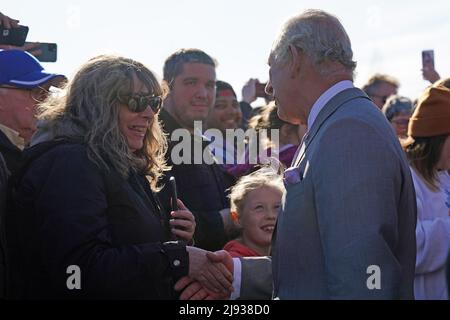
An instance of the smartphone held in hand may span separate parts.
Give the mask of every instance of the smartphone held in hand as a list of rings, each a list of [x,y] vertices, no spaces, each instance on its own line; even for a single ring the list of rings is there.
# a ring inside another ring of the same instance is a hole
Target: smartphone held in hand
[[[171,204],[173,212],[178,210],[177,198],[178,199],[176,182],[175,177],[171,176],[169,180],[170,181],[172,194],[171,199]]]
[[[435,70],[434,55],[434,50],[423,50],[422,53],[422,65],[423,69]]]
[[[15,28],[11,28],[7,29],[2,25],[0,25],[0,45],[10,45],[20,47],[24,45],[28,34],[29,28],[30,27],[19,25],[19,26]]]
[[[39,46],[33,48],[33,52],[38,50],[42,52],[40,54],[36,54],[35,57],[41,62],[56,62],[57,60],[57,44],[55,43],[39,43]]]

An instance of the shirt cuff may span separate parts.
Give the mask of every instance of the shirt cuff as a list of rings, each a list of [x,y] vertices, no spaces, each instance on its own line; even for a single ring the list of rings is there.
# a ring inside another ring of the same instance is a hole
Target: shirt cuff
[[[239,298],[240,297],[241,281],[241,262],[239,258],[233,258],[234,269],[233,274],[233,283],[232,283],[234,290],[231,294],[230,299],[231,300],[235,300]]]

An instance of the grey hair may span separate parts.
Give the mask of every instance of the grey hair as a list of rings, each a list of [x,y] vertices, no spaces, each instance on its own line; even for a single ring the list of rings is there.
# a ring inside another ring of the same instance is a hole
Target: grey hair
[[[412,113],[413,108],[413,104],[411,100],[409,98],[401,96],[396,95],[389,97],[382,109],[383,113],[390,122],[393,118],[401,113]]]
[[[279,36],[272,47],[272,56],[275,62],[288,63],[289,53],[289,45],[292,45],[303,52],[313,60],[319,72],[324,75],[334,71],[327,68],[326,62],[338,62],[343,65],[346,70],[353,72],[356,67],[356,62],[352,60],[353,56],[350,40],[344,28],[338,18],[322,10],[310,9],[299,15],[293,17],[286,22],[283,27]]]
[[[42,129],[53,132],[54,136],[63,135],[70,138],[81,139],[88,147],[88,156],[91,161],[100,167],[107,170],[114,169],[124,178],[128,178],[130,170],[145,173],[152,187],[156,189],[156,184],[163,171],[167,169],[164,156],[167,148],[167,142],[156,115],[152,120],[145,135],[143,148],[134,152],[130,151],[126,139],[122,134],[119,127],[119,114],[121,106],[117,98],[118,94],[128,94],[133,91],[133,77],[139,79],[147,88],[151,94],[160,96],[164,95],[164,91],[152,71],[139,62],[123,57],[103,55],[93,58],[80,67],[73,79],[69,82],[60,95],[48,99],[40,105],[38,118],[44,124]],[[67,134],[67,127],[71,128],[71,133]]]

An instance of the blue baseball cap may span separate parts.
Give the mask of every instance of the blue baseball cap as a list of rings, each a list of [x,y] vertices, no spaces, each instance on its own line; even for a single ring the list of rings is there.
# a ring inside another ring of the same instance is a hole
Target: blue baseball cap
[[[0,85],[7,85],[22,88],[34,88],[50,81],[58,77],[66,78],[60,74],[47,73],[36,58],[28,52],[19,50],[0,50]]]

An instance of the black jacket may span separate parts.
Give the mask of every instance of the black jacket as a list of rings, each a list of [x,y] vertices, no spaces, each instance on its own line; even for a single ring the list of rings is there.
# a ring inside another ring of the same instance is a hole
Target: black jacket
[[[9,173],[5,162],[3,157],[0,152],[0,299],[3,299],[5,297],[6,279],[6,265],[5,250],[6,242],[4,230],[4,218],[6,207],[6,202],[7,184]]]
[[[184,244],[163,244],[168,238],[167,218],[160,210],[159,205],[144,176],[132,174],[128,180],[121,178],[117,172],[102,170],[87,158],[87,146],[76,143],[58,143],[50,142],[37,145],[24,151],[24,169],[15,178],[12,200],[14,207],[8,214],[6,224],[10,276],[8,296],[12,298],[74,298],[101,299],[105,298],[136,299],[171,299],[175,297],[173,290],[174,281],[188,272],[188,258]],[[67,282],[72,273],[66,273],[71,265],[79,266],[81,273],[81,289],[68,290]],[[182,262],[173,264],[174,260]]]
[[[0,131],[0,152],[4,158],[5,161],[9,171],[13,173],[18,169],[21,157],[22,151],[14,145],[2,131]]]
[[[229,202],[226,191],[231,184],[224,178],[224,174],[221,168],[218,164],[180,164],[174,165],[171,158],[171,151],[178,142],[174,142],[170,141],[171,134],[175,130],[181,128],[169,113],[163,109],[160,113],[159,119],[161,120],[164,130],[168,134],[169,146],[167,154],[167,163],[172,166],[172,169],[166,173],[162,181],[164,187],[160,193],[160,198],[166,210],[171,210],[170,202],[171,192],[168,180],[170,176],[174,176],[177,182],[178,196],[192,212],[196,219],[195,246],[208,250],[220,250],[228,240],[226,236],[222,219],[219,211],[225,208],[229,208]]]

